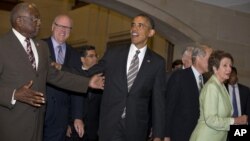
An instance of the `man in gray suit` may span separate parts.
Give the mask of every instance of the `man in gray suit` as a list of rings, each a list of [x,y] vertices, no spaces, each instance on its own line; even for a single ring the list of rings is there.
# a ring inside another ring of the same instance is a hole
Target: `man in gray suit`
[[[11,21],[12,29],[2,37],[0,39],[0,126],[0,141],[42,141],[42,133],[45,109],[44,104],[46,100],[45,90],[46,86],[46,82],[53,84],[59,87],[80,92],[86,92],[88,87],[101,88],[103,87],[103,78],[98,75],[93,76],[91,79],[56,70],[51,65],[49,51],[46,43],[40,40],[33,39],[37,34],[39,30],[41,22],[40,21],[40,15],[38,10],[34,4],[24,3],[20,3],[12,10],[10,19]]]

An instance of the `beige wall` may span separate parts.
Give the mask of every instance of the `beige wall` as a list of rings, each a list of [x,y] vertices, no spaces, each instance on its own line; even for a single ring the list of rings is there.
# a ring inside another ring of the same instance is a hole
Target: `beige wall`
[[[114,41],[118,41],[123,40],[130,39],[129,33],[131,18],[129,18],[106,8],[91,4],[74,10],[70,10],[72,4],[70,1],[66,1],[54,0],[56,1],[46,0],[41,1],[29,0],[36,4],[40,11],[42,20],[41,30],[37,38],[44,38],[49,36],[51,31],[51,25],[55,16],[61,13],[65,13],[71,16],[74,22],[72,31],[70,37],[68,41],[72,45],[77,47],[82,45],[89,44],[96,46],[97,52],[101,57],[105,50],[107,42]],[[154,40],[153,45],[156,51],[163,56],[165,56],[166,48],[165,41],[160,35],[154,36]],[[8,31],[10,26],[9,25],[9,21],[4,21],[0,27],[0,35]],[[0,19],[9,19],[9,12],[4,11],[0,11]],[[164,48],[161,47],[164,46]]]

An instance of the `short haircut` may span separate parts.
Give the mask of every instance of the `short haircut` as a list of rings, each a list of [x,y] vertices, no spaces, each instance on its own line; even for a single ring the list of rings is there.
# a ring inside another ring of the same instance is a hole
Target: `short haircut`
[[[143,13],[139,14],[133,18],[138,17],[142,17],[146,18],[150,25],[152,29],[155,29],[155,25],[154,21],[149,15]]]
[[[204,57],[207,55],[205,54],[209,52],[207,51],[211,49],[212,51],[212,48],[206,45],[197,43],[194,48],[192,52],[192,63],[194,64],[196,61],[197,56],[201,56]]]
[[[182,52],[182,57],[185,53],[189,52],[188,53],[192,54],[192,52],[194,48],[193,46],[187,46]]]
[[[232,56],[230,56],[232,55],[224,51],[220,50],[217,50],[213,52],[212,53],[209,58],[208,63],[208,68],[210,72],[213,72],[213,68],[214,66],[217,70],[219,68],[221,61],[223,58],[229,58],[232,62],[233,64],[233,60],[234,61]]]
[[[80,52],[82,57],[86,57],[87,55],[87,51],[91,50],[95,50],[95,47],[91,45],[85,45],[81,47],[80,48]]]
[[[237,70],[236,67],[232,66],[232,72],[235,72],[233,73],[237,74]]]
[[[175,68],[175,66],[182,65],[183,65],[182,60],[178,59],[176,59],[172,64],[172,68]]]
[[[27,10],[31,7],[36,9],[36,5],[32,3],[27,3],[23,2],[21,3],[20,3],[13,8],[10,14],[10,22],[12,26],[13,27],[14,27],[16,20],[18,17],[22,16],[22,14],[30,12]]]

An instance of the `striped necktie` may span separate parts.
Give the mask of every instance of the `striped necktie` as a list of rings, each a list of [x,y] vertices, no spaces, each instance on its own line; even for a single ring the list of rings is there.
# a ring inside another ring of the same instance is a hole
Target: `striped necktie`
[[[131,88],[136,77],[139,70],[139,60],[138,55],[140,52],[140,50],[137,50],[131,62],[128,72],[127,76],[128,92],[129,92]]]
[[[130,64],[127,76],[127,78],[128,92],[129,92],[131,88],[136,77],[139,70],[139,60],[138,55],[140,52],[140,50],[137,50]],[[126,107],[124,107],[123,112],[121,116],[121,117],[123,120],[126,116]]]
[[[37,70],[36,69],[36,64],[34,54],[31,47],[30,39],[28,38],[26,38],[25,41],[27,43],[26,46],[27,47],[26,50],[30,63],[31,62],[33,69]]]
[[[58,54],[57,59],[57,63],[62,64],[64,63],[64,55],[62,50],[62,46],[59,45],[58,48]]]

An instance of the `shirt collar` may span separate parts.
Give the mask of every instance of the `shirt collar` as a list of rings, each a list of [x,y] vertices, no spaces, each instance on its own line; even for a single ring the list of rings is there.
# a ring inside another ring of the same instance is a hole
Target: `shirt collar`
[[[135,50],[140,50],[140,54],[138,55],[142,54],[145,54],[147,47],[147,45],[146,45],[143,47],[139,49],[133,44],[131,44],[130,49],[130,51],[135,52],[137,51]]]
[[[13,28],[12,29],[13,33],[14,33],[20,42],[21,43],[23,44],[26,38],[26,37],[21,34],[16,30]]]
[[[200,74],[201,75],[194,66],[191,66],[191,68],[195,76],[195,78],[199,78]]]
[[[65,43],[61,44],[58,43],[54,38],[55,37],[51,37],[52,43],[55,50],[59,45],[63,47],[61,48],[65,48],[66,46],[66,44]]]

